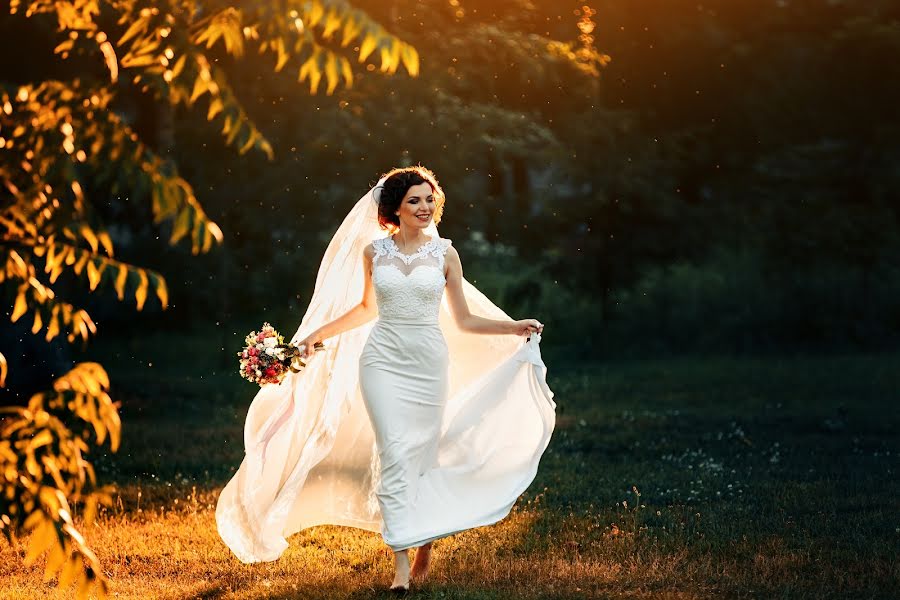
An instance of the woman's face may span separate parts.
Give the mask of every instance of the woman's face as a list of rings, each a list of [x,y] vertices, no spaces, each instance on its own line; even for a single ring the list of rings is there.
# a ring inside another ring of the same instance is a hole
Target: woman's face
[[[414,230],[426,228],[431,222],[437,207],[432,188],[428,182],[411,186],[408,190],[395,214],[399,217],[401,227],[406,227]]]

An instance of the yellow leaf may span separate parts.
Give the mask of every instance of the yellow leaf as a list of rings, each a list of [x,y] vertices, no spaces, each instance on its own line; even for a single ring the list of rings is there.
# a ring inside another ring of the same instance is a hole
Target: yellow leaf
[[[188,205],[179,213],[175,221],[170,239],[170,244],[175,244],[185,235],[190,231],[191,225],[192,208]]]
[[[182,54],[178,59],[172,69],[172,77],[175,78],[180,74],[184,67],[186,62],[187,54]]]
[[[207,221],[207,229],[212,235],[216,241],[221,243],[223,239],[223,234],[221,230],[216,223],[211,221]]]
[[[207,120],[211,121],[215,116],[217,114],[223,110],[223,103],[221,99],[217,97],[211,101],[208,111]]]
[[[282,69],[289,59],[290,55],[286,52],[283,38],[278,38],[274,45],[276,49],[278,58],[274,70],[278,73]]]
[[[206,92],[208,87],[207,82],[203,80],[203,78],[198,76],[195,81],[192,93],[189,102],[192,103],[201,95]]]
[[[135,297],[137,304],[137,310],[142,310],[142,309],[147,297],[148,287],[149,283],[147,273],[143,270],[138,268],[137,272],[140,280],[137,288],[135,292]]]
[[[339,76],[337,60],[333,54],[329,53],[326,63],[325,69],[325,73],[327,81],[326,95],[331,95],[338,84],[339,80]]]
[[[341,70],[347,86],[348,87],[352,86],[353,82],[353,74],[351,64],[345,57],[341,57]]]
[[[322,37],[327,40],[331,38],[332,34],[340,27],[341,21],[335,10],[332,8],[328,13],[323,26]]]
[[[5,382],[8,372],[8,364],[6,359],[4,355],[0,352],[0,387],[5,387]]]
[[[45,582],[50,580],[60,569],[66,561],[66,555],[61,546],[57,544],[51,546],[47,560],[43,579]]]
[[[81,555],[77,553],[73,553],[64,565],[59,577],[58,584],[58,589],[64,589],[68,587],[74,582],[75,578],[82,570],[82,559]]]
[[[260,143],[260,148],[267,156],[269,160],[274,160],[274,152],[270,144],[267,140],[263,139]]]
[[[364,62],[376,47],[377,41],[371,33],[367,33],[360,47],[359,56],[359,61],[360,63]]]
[[[228,27],[225,29],[224,38],[226,45],[226,49],[236,57],[241,57],[244,51],[243,36],[239,23],[230,23]]]
[[[95,324],[87,312],[83,310],[80,311],[82,320],[85,324],[90,332],[91,334],[96,333],[97,329]]]
[[[45,268],[45,272],[49,273],[53,270],[57,260],[57,253],[55,244],[50,244],[46,247]]]
[[[144,43],[140,44],[139,46],[135,45],[132,48],[136,55],[145,55],[150,53],[158,49],[160,45],[160,39],[155,39],[150,41],[144,40]],[[156,59],[155,55],[153,58]]]
[[[91,494],[86,499],[84,508],[83,517],[85,524],[91,524],[95,520],[99,501],[99,497],[95,494]]]
[[[33,450],[39,448],[52,442],[53,438],[52,433],[47,429],[42,429],[39,433],[32,438],[29,443],[29,447]]]
[[[149,17],[140,17],[126,31],[118,41],[116,45],[121,46],[128,40],[145,30],[149,21]]]
[[[118,450],[120,442],[121,424],[120,418],[117,412],[114,410],[108,415],[107,424],[110,435],[110,447],[112,452],[116,452]]]
[[[85,572],[80,575],[77,587],[76,598],[78,600],[88,600],[90,592],[93,582],[91,578],[89,578],[86,572]]]
[[[120,62],[123,67],[128,68],[132,68],[152,65],[158,62],[158,57],[152,54],[144,54],[137,56],[135,56],[130,53],[125,55]]]
[[[341,46],[345,47],[358,36],[361,30],[359,15],[354,12],[354,14],[346,18],[343,29]]]
[[[324,14],[324,8],[320,1],[314,0],[307,16],[306,22],[308,26],[313,27],[320,21]]]
[[[18,320],[27,310],[27,304],[25,292],[28,288],[27,283],[20,286],[15,302],[13,312],[11,316],[11,321],[14,322]]]
[[[98,242],[97,237],[94,233],[92,229],[86,225],[82,225],[80,231],[82,235],[88,243],[95,254],[98,249]]]
[[[41,511],[32,511],[25,520],[23,526],[26,531],[31,531],[41,524],[46,517],[46,515]]]
[[[72,305],[65,303],[60,305],[62,313],[61,323],[65,324],[66,323],[70,322],[72,310]]]
[[[35,313],[34,322],[31,330],[32,334],[37,334],[40,329],[41,329],[42,325],[42,320],[40,310],[36,310]]]
[[[164,310],[167,306],[168,300],[168,296],[167,287],[165,281],[161,276],[156,276],[156,292]]]
[[[60,54],[60,53],[69,51],[73,48],[74,44],[74,40],[70,38],[64,41],[54,48],[53,52],[56,54]]]
[[[73,269],[76,274],[80,275],[89,258],[90,258],[90,254],[86,251],[82,251],[79,259],[74,265]]]
[[[72,321],[71,326],[73,338],[76,336],[80,335],[83,340],[87,341],[89,334],[85,323],[82,316],[85,312],[80,310],[72,315]]]
[[[239,150],[239,154],[242,155],[244,154],[252,148],[255,142],[257,137],[257,133],[251,129],[246,141]]]
[[[101,271],[97,267],[94,260],[89,260],[87,264],[87,273],[89,281],[89,287],[91,291],[95,290],[101,279]]]
[[[60,330],[59,323],[57,316],[59,311],[59,305],[54,305],[50,318],[48,321],[48,326],[47,331],[45,336],[45,340],[49,342],[58,335]]]
[[[24,565],[29,566],[55,542],[58,540],[55,528],[52,522],[45,517],[33,532],[29,544],[28,551],[24,560]]]
[[[322,74],[318,68],[310,72],[310,90],[311,94],[316,94]]]
[[[211,25],[202,30],[197,36],[194,40],[194,43],[198,45],[202,44],[205,41],[209,42],[211,36],[219,30],[216,27]],[[210,44],[215,42],[213,40]]]
[[[238,134],[241,129],[241,124],[240,120],[236,119],[230,131],[226,137],[225,142],[229,145],[233,143]]]
[[[407,71],[411,76],[416,77],[419,73],[419,57],[417,51],[413,46],[404,43],[401,55],[403,63]]]
[[[381,62],[380,71],[392,74],[394,74],[400,62],[401,42],[397,41],[393,41],[389,46],[380,48],[380,52]]]
[[[117,296],[120,301],[124,299],[124,292],[128,274],[128,270],[126,266],[120,264],[118,274],[115,283],[115,288]]]
[[[108,232],[104,231],[98,233],[97,237],[106,252],[109,257],[113,257],[113,244]]]
[[[61,264],[56,264],[48,277],[50,283],[55,283],[60,274],[63,272],[63,268]]]

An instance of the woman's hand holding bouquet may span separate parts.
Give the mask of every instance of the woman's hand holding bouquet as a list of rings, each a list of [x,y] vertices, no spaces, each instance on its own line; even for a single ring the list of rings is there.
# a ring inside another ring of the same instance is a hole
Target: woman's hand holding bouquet
[[[240,373],[242,377],[261,386],[270,383],[280,384],[289,372],[299,373],[307,364],[303,359],[312,355],[316,351],[324,349],[324,345],[320,342],[315,342],[312,350],[307,350],[302,343],[298,346],[283,343],[283,337],[269,323],[265,323],[259,332],[253,331],[249,333],[245,339],[245,348],[238,354],[240,366]]]

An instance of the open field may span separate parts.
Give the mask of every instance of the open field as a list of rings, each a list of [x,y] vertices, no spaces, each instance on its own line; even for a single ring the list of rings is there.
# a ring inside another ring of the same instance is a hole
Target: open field
[[[900,356],[847,356],[812,358],[693,359],[579,365],[565,370],[551,367],[550,380],[558,402],[558,426],[536,481],[504,522],[437,542],[431,579],[411,597],[477,599],[536,598],[895,598],[900,585]],[[116,501],[86,533],[110,577],[113,598],[387,598],[392,559],[375,534],[327,526],[298,533],[279,562],[241,565],[218,539],[213,514],[217,492],[240,462],[243,417],[254,390],[225,367],[191,361],[166,356],[162,342],[152,339],[118,345],[102,339],[94,346],[113,376],[115,397],[122,399],[123,445],[118,454],[95,456],[101,478],[117,483]],[[22,568],[23,549],[0,545],[0,598],[44,598],[55,594],[54,584],[41,582],[42,566]],[[189,339],[179,355],[193,355]]]

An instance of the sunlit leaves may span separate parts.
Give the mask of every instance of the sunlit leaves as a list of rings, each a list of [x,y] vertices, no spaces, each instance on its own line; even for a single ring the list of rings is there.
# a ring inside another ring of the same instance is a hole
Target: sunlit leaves
[[[311,92],[316,94],[324,77],[326,94],[332,94],[343,78],[344,85],[351,86],[353,82],[352,68],[348,59],[332,48],[330,42],[340,40],[340,47],[344,49],[359,38],[358,63],[364,63],[376,49],[381,60],[381,72],[394,73],[401,64],[412,77],[418,74],[418,54],[411,46],[387,32],[364,13],[345,2],[337,0],[292,2],[286,2],[287,14],[274,14],[263,16],[263,8],[257,13],[247,10],[247,20],[261,20],[258,30],[260,52],[273,52],[276,56],[275,69],[280,70],[293,58],[299,63],[298,80],[309,82]]]
[[[375,49],[377,45],[377,40],[371,34],[367,34],[360,45],[359,58],[359,62],[364,62]]]
[[[417,76],[419,72],[419,58],[418,53],[414,47],[409,45],[404,45],[401,50],[400,56],[407,71],[413,76]]]
[[[233,7],[228,7],[212,17],[208,24],[194,37],[193,42],[198,45],[205,44],[207,49],[212,48],[219,39],[223,40],[227,52],[237,57],[241,56],[244,51],[244,45],[243,20],[241,11]]]
[[[92,591],[103,598],[107,592],[107,583],[97,559],[74,524],[71,504],[77,502],[84,505],[83,519],[86,526],[93,522],[98,504],[110,502],[110,489],[88,490],[95,483],[94,470],[83,455],[87,448],[84,435],[76,435],[62,420],[74,420],[90,428],[99,445],[109,440],[112,451],[119,447],[120,423],[117,408],[108,394],[109,380],[105,371],[97,363],[80,363],[53,383],[53,390],[32,396],[27,407],[7,407],[0,409],[5,415],[0,433],[0,532],[10,541],[18,535],[14,523],[21,523],[21,529],[30,534],[24,562],[30,565],[46,554],[44,579],[48,581],[57,574],[59,589],[75,585],[77,594],[83,597]]]
[[[92,293],[114,293],[120,301],[133,299],[138,311],[158,300],[164,309],[169,302],[167,285],[161,274],[114,259],[114,237],[105,226],[98,202],[120,197],[149,207],[154,225],[171,226],[170,244],[189,243],[194,254],[208,251],[223,238],[220,228],[207,216],[193,190],[164,151],[147,145],[120,112],[119,93],[131,86],[171,110],[180,105],[201,111],[227,144],[242,154],[256,150],[273,159],[273,148],[234,92],[220,61],[223,53],[238,60],[253,51],[274,54],[273,71],[289,70],[315,94],[322,88],[328,95],[354,83],[354,68],[374,57],[383,73],[393,73],[401,67],[415,77],[420,63],[416,51],[344,0],[287,0],[278,3],[213,1],[152,2],[81,0],[10,0],[10,15],[52,19],[57,28],[47,47],[63,59],[81,55],[97,60],[97,69],[84,69],[80,61],[70,81],[40,80],[10,88],[0,83],[0,285],[8,287],[9,316],[49,342],[63,335],[70,342],[88,339],[97,329],[89,314],[56,294],[75,284]],[[33,396],[27,408],[6,408],[0,444],[0,529],[10,539],[20,530],[31,532],[26,563],[46,555],[45,578],[58,576],[60,589],[75,584],[79,598],[91,591],[103,596],[107,586],[98,562],[73,524],[70,502],[83,503],[87,523],[103,494],[83,494],[83,488],[95,480],[92,465],[83,457],[89,437],[118,448],[120,425],[117,411],[108,394],[109,381],[99,364],[80,364],[54,383],[53,391]],[[8,361],[0,353],[0,386],[5,385]],[[82,432],[65,427],[74,418]],[[102,5],[103,29],[97,23]]]

